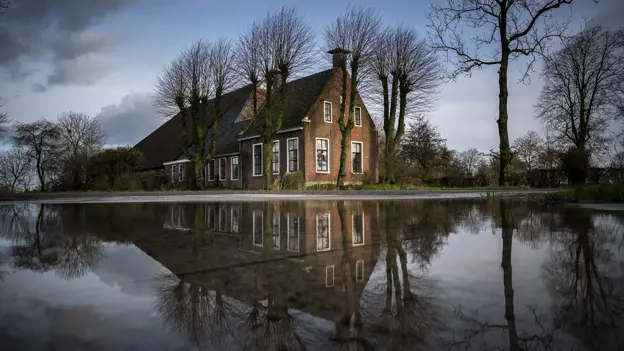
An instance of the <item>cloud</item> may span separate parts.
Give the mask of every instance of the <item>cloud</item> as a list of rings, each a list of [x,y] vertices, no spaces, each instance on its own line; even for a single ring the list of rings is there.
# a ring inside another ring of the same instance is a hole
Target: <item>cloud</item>
[[[6,68],[12,79],[21,80],[34,73],[33,64],[50,63],[53,69],[44,83],[39,83],[36,90],[43,91],[47,86],[72,84],[87,85],[92,84],[113,66],[102,55],[116,44],[112,38],[92,33],[90,29],[106,18],[122,11],[139,0],[112,0],[102,1],[66,0],[42,0],[38,1],[16,0],[11,8],[7,9],[0,22],[0,67]]]
[[[109,105],[102,108],[100,112],[95,117],[101,124],[103,128],[108,134],[107,143],[111,145],[133,145],[152,132],[164,122],[159,118],[154,106],[153,95],[146,93],[133,93],[123,97],[121,101],[118,105]]]

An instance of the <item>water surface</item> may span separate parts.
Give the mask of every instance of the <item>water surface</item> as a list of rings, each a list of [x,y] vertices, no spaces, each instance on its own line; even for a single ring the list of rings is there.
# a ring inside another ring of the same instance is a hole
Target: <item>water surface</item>
[[[60,349],[65,350],[244,350],[357,349],[366,350],[624,350],[624,259],[624,215],[570,207],[551,207],[513,200],[447,199],[404,201],[300,201],[278,202],[47,204],[0,206],[0,345],[8,350]]]

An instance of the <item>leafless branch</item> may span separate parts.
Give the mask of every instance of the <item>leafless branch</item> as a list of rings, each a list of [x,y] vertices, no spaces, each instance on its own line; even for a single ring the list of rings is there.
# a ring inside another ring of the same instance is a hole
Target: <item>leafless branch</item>
[[[31,170],[31,160],[23,149],[19,148],[13,150],[7,155],[0,158],[0,184],[8,187],[11,192],[15,192],[19,186],[26,189]]]

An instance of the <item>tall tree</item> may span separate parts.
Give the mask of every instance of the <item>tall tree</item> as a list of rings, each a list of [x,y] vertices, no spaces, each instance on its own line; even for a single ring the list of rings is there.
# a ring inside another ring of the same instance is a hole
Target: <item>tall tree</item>
[[[346,174],[346,163],[351,132],[355,125],[354,119],[356,100],[359,94],[358,88],[361,83],[360,74],[361,69],[365,70],[369,67],[379,30],[381,19],[372,9],[349,7],[346,12],[325,28],[325,44],[331,53],[344,55],[344,59],[341,63],[342,76],[340,114],[338,122],[341,133],[341,147],[339,171],[337,181],[337,188],[341,190],[344,186],[344,181]],[[347,67],[347,57],[351,75],[349,83],[349,73]],[[344,120],[348,112],[348,119]]]
[[[17,147],[25,149],[26,154],[34,163],[38,178],[41,192],[48,190],[47,181],[55,166],[55,159],[58,153],[58,139],[60,134],[56,125],[44,119],[32,123],[24,124],[17,124],[15,127],[15,134],[12,138],[13,144]]]
[[[186,158],[192,160],[194,187],[203,188],[205,184],[203,171],[209,159],[214,156],[216,142],[218,122],[223,113],[222,104],[222,95],[234,85],[234,50],[232,44],[224,38],[215,43],[211,44],[203,40],[199,40],[187,49],[183,50],[175,60],[165,67],[162,75],[158,77],[156,86],[157,106],[161,115],[166,118],[179,114],[181,137],[182,151]],[[212,128],[210,151],[206,147],[206,142],[210,128]]]
[[[85,184],[86,180],[86,168],[88,159],[99,151],[104,145],[106,138],[106,134],[97,120],[85,114],[70,111],[59,114],[57,125],[59,134],[59,150],[63,169],[61,175],[63,184],[73,190],[81,190]]]
[[[238,59],[238,69],[246,73],[246,79],[257,88],[255,71],[259,68],[259,76],[264,82],[266,89],[265,118],[262,122],[254,118],[254,123],[259,127],[263,148],[265,185],[267,189],[272,188],[273,184],[272,175],[273,175],[272,162],[273,155],[272,150],[273,141],[277,132],[281,129],[287,96],[287,84],[289,79],[309,66],[314,52],[314,33],[299,14],[295,7],[283,6],[280,10],[274,13],[269,13],[260,24],[254,24],[248,32],[243,35],[244,40],[240,45],[243,49],[238,52],[243,54]],[[274,96],[277,89],[278,106],[274,106]],[[257,45],[257,51],[250,45]]]
[[[433,94],[440,81],[441,66],[435,53],[424,40],[418,38],[414,30],[409,27],[402,26],[394,28],[388,28],[379,35],[376,42],[371,72],[381,85],[383,100],[383,126],[385,137],[384,157],[385,163],[385,182],[395,182],[395,166],[394,161],[398,147],[405,131],[406,120],[410,107],[423,108],[432,102]]]
[[[480,151],[475,148],[469,148],[459,153],[458,159],[464,171],[471,174],[475,173],[478,166],[483,160],[483,155]]]
[[[430,32],[435,48],[447,54],[455,68],[449,73],[452,78],[471,72],[475,68],[481,68],[485,66],[498,66],[498,81],[499,95],[497,120],[499,135],[499,185],[505,185],[508,171],[512,156],[508,134],[508,71],[510,62],[527,55],[531,59],[523,78],[527,78],[537,55],[542,53],[550,40],[561,36],[566,28],[568,21],[554,22],[552,14],[554,10],[572,2],[574,0],[527,0],[521,1],[509,0],[486,1],[482,0],[446,0],[444,5],[432,5],[431,11],[428,15]]]
[[[536,108],[539,117],[546,126],[555,133],[555,137],[563,144],[571,145],[578,150],[577,154],[584,155],[603,149],[611,122],[624,116],[617,103],[624,88],[624,30],[611,31],[595,27],[586,29],[573,38],[567,40],[564,48],[554,54],[545,57],[543,71],[544,84]]]
[[[544,142],[541,136],[536,131],[530,131],[523,136],[516,139],[513,144],[514,146],[516,155],[520,161],[524,164],[526,171],[530,173],[535,168],[538,166],[539,158],[544,146]]]
[[[15,192],[20,185],[25,190],[28,186],[28,180],[31,173],[31,160],[23,149],[19,148],[16,148],[7,155],[0,158],[0,184],[8,187],[11,192]]]

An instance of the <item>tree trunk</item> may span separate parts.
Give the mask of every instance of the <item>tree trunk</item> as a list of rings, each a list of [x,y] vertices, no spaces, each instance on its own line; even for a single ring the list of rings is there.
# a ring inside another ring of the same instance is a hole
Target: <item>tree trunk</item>
[[[499,186],[505,186],[507,183],[507,175],[508,169],[511,159],[511,154],[507,128],[508,114],[507,103],[508,105],[508,76],[507,78],[509,56],[508,49],[503,46],[503,50],[501,64],[498,72],[499,78],[499,117],[497,121],[499,134],[499,182]]]
[[[515,317],[513,281],[511,258],[512,254],[513,230],[513,225],[512,220],[509,215],[510,205],[507,200],[500,200],[500,208],[502,220],[502,237],[503,241],[502,250],[502,259],[501,266],[503,270],[504,297],[505,301],[505,318],[507,322],[509,337],[509,350],[519,350],[519,338],[517,333],[517,329]]]
[[[347,143],[350,136],[350,131],[344,123],[345,123],[347,86],[347,76],[346,61],[341,64],[342,88],[341,96],[342,100],[340,106],[340,113],[338,122],[341,134],[341,139],[340,160],[339,169],[336,187],[339,190],[344,188],[344,179],[346,176]]]

